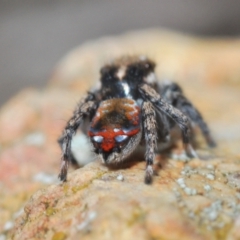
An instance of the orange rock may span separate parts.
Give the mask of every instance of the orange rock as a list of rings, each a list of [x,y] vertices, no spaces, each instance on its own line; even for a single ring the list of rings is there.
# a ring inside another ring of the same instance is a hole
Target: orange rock
[[[84,45],[68,54],[57,67],[48,87],[43,90],[27,90],[22,92],[5,105],[0,112],[0,143],[1,147],[0,164],[1,195],[0,202],[0,230],[4,233],[0,236],[15,239],[175,239],[225,239],[234,240],[239,238],[239,224],[240,208],[239,181],[240,157],[239,153],[240,137],[239,85],[240,39],[203,39],[164,31],[150,30],[131,33],[118,37],[105,38]],[[199,155],[208,160],[195,159],[189,162],[177,159],[182,147],[181,142],[172,150],[172,154],[157,155],[156,160],[162,167],[157,169],[158,175],[151,186],[143,184],[145,163],[134,158],[132,162],[116,169],[110,169],[96,161],[80,169],[70,172],[68,182],[60,185],[57,179],[61,154],[56,141],[77,102],[85,91],[95,84],[99,76],[99,68],[111,58],[125,53],[146,54],[158,63],[157,72],[160,80],[166,78],[175,80],[180,83],[187,95],[203,114],[209,124],[218,143],[218,147],[212,151],[207,148],[200,134],[197,137]],[[33,192],[31,199],[27,200]]]

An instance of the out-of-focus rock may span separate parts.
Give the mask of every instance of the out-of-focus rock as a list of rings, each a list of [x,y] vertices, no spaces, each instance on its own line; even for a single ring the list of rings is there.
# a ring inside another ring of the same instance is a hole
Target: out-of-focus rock
[[[28,89],[20,93],[6,104],[0,111],[0,217],[0,239],[10,238],[17,239],[189,239],[240,239],[239,223],[240,211],[240,156],[239,152],[240,138],[239,112],[240,92],[240,39],[203,39],[164,31],[151,30],[130,33],[117,37],[110,37],[87,43],[67,55],[56,68],[48,87],[41,90]],[[158,169],[152,185],[145,185],[143,181],[145,165],[142,158],[133,158],[132,162],[116,169],[110,169],[96,161],[70,173],[67,183],[60,184],[57,179],[61,154],[56,141],[82,94],[97,82],[100,67],[113,58],[125,54],[142,54],[153,58],[157,64],[157,74],[160,80],[167,79],[179,82],[186,94],[202,113],[209,125],[218,144],[216,149],[209,151],[200,133],[197,138],[199,155],[208,160],[182,161],[179,157],[183,147],[180,142],[172,151],[156,156],[156,168],[159,162],[162,167]],[[31,194],[31,199],[25,204]]]
[[[73,50],[61,61],[54,74],[51,81],[54,87],[57,85],[61,87],[65,87],[80,91],[85,91],[85,88],[89,88],[89,84],[93,85],[99,77],[99,69],[111,60],[122,55],[136,55],[134,54],[146,55],[157,62],[156,72],[160,79],[174,79],[187,85],[190,82],[199,82],[203,84],[208,84],[212,87],[220,83],[228,87],[233,86],[240,87],[240,72],[239,68],[240,56],[240,38],[233,39],[225,38],[203,38],[190,36],[185,34],[181,34],[168,31],[161,31],[154,29],[149,30],[132,32],[116,37],[106,37],[95,41],[89,42]]]
[[[57,172],[60,166],[60,151],[57,145],[56,140],[60,134],[68,118],[71,114],[74,107],[70,108],[71,104],[75,104],[74,98],[78,98],[74,94],[63,90],[56,90],[52,89],[38,90],[28,89],[21,92],[2,107],[0,111],[0,197],[0,232],[7,232],[12,225],[15,218],[23,212],[24,203],[37,190],[47,185],[58,182],[57,176]]]

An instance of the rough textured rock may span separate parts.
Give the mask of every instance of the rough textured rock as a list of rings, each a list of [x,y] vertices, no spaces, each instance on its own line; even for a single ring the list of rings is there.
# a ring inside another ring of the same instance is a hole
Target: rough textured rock
[[[239,112],[240,93],[240,73],[239,69],[240,55],[240,39],[203,39],[162,31],[151,30],[126,34],[122,36],[101,39],[84,45],[68,54],[56,68],[48,87],[42,90],[28,89],[20,93],[3,107],[0,112],[0,145],[1,149],[0,162],[0,232],[0,239],[10,238],[17,239],[177,239],[240,239],[240,156],[239,151],[240,137]],[[145,164],[142,158],[135,158],[117,169],[109,169],[98,161],[93,162],[80,169],[71,172],[67,183],[61,184],[56,178],[60,164],[59,160],[60,154],[56,141],[81,94],[96,82],[100,66],[112,58],[124,54],[146,54],[158,63],[157,72],[160,80],[167,78],[179,82],[191,100],[203,114],[210,126],[218,144],[217,148],[211,151],[207,148],[200,134],[197,139],[199,155],[208,160],[195,159],[190,161],[181,160],[181,142],[169,152],[157,156],[155,165],[157,174],[152,185],[144,185],[143,180]]]
[[[111,171],[97,162],[92,163],[83,168],[76,171],[71,174],[68,182],[64,184],[54,185],[38,192],[34,195],[25,207],[25,215],[17,220],[14,239],[42,239],[46,237],[50,239],[56,234],[62,233],[70,239],[112,239],[116,235],[120,239],[132,239],[136,236],[140,239],[225,239],[228,232],[239,213],[238,196],[235,188],[227,183],[226,172],[218,170],[226,162],[222,159],[214,159],[210,165],[195,160],[188,164],[174,160],[168,160],[155,179],[154,184],[150,186],[143,184],[143,172],[145,165],[142,161],[126,169]],[[240,170],[239,164],[235,163],[234,173]],[[120,174],[124,176],[124,181],[117,180]],[[209,178],[210,173],[215,179]]]

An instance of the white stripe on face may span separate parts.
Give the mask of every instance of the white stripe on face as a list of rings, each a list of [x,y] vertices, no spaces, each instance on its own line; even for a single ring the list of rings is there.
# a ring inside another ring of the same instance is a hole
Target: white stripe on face
[[[126,71],[126,68],[127,67],[123,66],[119,68],[117,74],[116,72],[116,76],[120,79],[118,80],[122,80],[125,75]]]
[[[152,84],[156,82],[156,77],[155,73],[152,72],[150,73],[145,77],[145,81],[149,84]]]

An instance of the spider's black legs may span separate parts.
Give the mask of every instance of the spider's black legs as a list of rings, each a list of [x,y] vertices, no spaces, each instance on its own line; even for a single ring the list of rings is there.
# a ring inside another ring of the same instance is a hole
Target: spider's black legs
[[[210,133],[210,131],[206,123],[203,119],[201,115],[195,107],[184,97],[181,98],[179,102],[180,102],[177,106],[178,110],[179,109],[195,123],[199,126],[206,141],[210,148],[211,147],[215,147],[216,145],[216,144],[212,137]]]
[[[143,125],[146,144],[146,154],[145,158],[147,163],[146,169],[145,182],[147,183],[151,183],[152,179],[153,171],[152,167],[154,158],[155,156],[155,152],[157,141],[157,131],[155,111],[151,102],[143,102],[142,109]]]
[[[172,105],[183,112],[185,115],[189,117],[191,121],[198,125],[201,130],[204,137],[209,147],[214,147],[217,145],[216,144],[212,137],[210,133],[210,131],[206,123],[200,113],[191,103],[184,95],[181,89],[176,83],[170,82],[163,86],[161,91],[162,93],[163,98],[165,99]]]
[[[182,132],[182,138],[186,152],[189,157],[192,157],[197,158],[197,155],[190,143],[190,128],[191,130],[189,119],[182,112],[171,105],[164,101],[161,97],[153,88],[146,84],[143,84],[140,88],[139,90],[143,98],[144,99],[151,102],[157,109],[165,113],[166,114],[176,122],[180,128]]]
[[[67,177],[67,172],[69,164],[71,160],[71,143],[73,135],[75,134],[79,126],[84,118],[95,108],[96,108],[96,103],[94,100],[95,96],[91,93],[89,93],[80,103],[74,113],[72,117],[68,122],[61,137],[60,136],[59,143],[61,144],[62,152],[62,160],[61,169],[59,175],[60,180],[62,181],[66,181]]]

